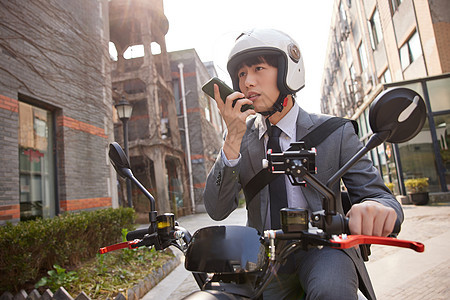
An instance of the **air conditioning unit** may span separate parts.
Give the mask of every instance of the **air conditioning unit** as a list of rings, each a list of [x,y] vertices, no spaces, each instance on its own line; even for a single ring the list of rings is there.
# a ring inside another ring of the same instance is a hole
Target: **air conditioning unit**
[[[365,85],[366,84],[372,84],[373,77],[370,73],[369,75],[368,72],[364,72],[363,75]]]
[[[343,41],[347,40],[348,37],[351,31],[351,27],[348,21],[341,18],[340,23],[340,28],[341,40]]]
[[[355,93],[354,96],[355,102],[358,106],[362,104],[363,100],[363,96],[364,97],[362,92],[359,91]]]
[[[356,93],[362,93],[363,89],[363,80],[361,76],[356,76],[353,82],[353,92]]]

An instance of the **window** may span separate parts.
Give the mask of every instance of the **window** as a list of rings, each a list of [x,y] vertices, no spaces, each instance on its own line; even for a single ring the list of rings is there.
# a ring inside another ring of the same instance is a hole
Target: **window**
[[[53,117],[51,112],[19,101],[19,163],[20,215],[20,220],[23,221],[46,217],[53,217],[55,214],[55,197],[54,166],[53,143]]]
[[[416,30],[412,35],[403,45],[400,49],[400,57],[402,69],[404,70],[413,62],[422,55],[422,51],[419,36]]]
[[[181,87],[180,88],[180,83],[178,78],[175,78],[172,80],[173,84],[173,89],[175,102],[176,110],[177,115],[180,116],[182,113],[182,99],[180,91]]]
[[[132,45],[134,46],[129,46],[123,54],[123,57],[126,59],[130,59],[142,57],[144,56],[144,46],[142,45]]]
[[[361,72],[363,72],[367,69],[368,65],[368,61],[367,59],[365,47],[364,48],[364,43],[360,43],[362,44],[358,47],[359,61],[360,59],[361,68]]]
[[[338,27],[337,26],[334,30],[334,46],[336,50],[336,53],[339,58],[341,57],[343,53],[342,46],[340,42],[341,40],[340,35],[340,31]]]
[[[434,122],[435,122],[437,138],[439,143],[439,150],[445,171],[445,180],[447,184],[450,182],[450,114],[439,115],[434,117]]]
[[[391,83],[392,81],[391,74],[389,68],[387,68],[384,73],[380,76],[380,82],[384,84],[385,83]]]
[[[377,9],[376,8],[372,16],[368,22],[369,32],[371,40],[372,50],[376,50],[378,45],[383,38],[380,17]]]
[[[117,61],[118,59],[118,55],[116,47],[114,43],[110,41],[109,44],[109,51],[110,57],[113,61]]]
[[[341,19],[346,21],[347,19],[347,18],[346,14],[345,9],[342,1],[339,6],[339,11],[341,18]]]
[[[150,47],[152,55],[156,55],[161,54],[161,48],[160,44],[159,44],[156,42],[152,42],[150,45]]]
[[[431,80],[427,82],[427,86],[430,99],[431,108],[433,112],[441,111],[450,110],[450,95],[449,91],[450,83],[450,77],[446,77],[441,79]],[[450,122],[447,122],[448,126],[450,126]],[[450,129],[449,132],[450,134]]]
[[[341,2],[339,6],[339,13],[340,17],[338,23],[339,21],[340,30],[340,34],[341,40],[346,40],[348,37],[351,31],[350,21],[347,17],[344,7],[343,3]]]
[[[350,44],[347,40],[345,44],[345,49],[346,61],[348,66],[351,66],[353,62],[353,58],[351,49],[350,48]]]
[[[204,100],[206,104],[204,108],[205,116],[205,117],[207,120],[207,121],[211,122],[211,110],[210,105],[211,107],[211,102],[209,101],[213,101],[208,97],[204,97],[203,100]]]
[[[402,0],[390,0],[390,4],[391,12],[392,15],[395,13],[402,2]]]
[[[354,64],[352,64],[349,69],[351,79],[354,81],[356,78],[356,74],[355,69],[353,65]]]
[[[432,139],[428,121],[427,119],[422,129],[417,136],[405,143],[398,144],[403,174],[404,174],[404,180],[413,178],[428,177],[429,179],[429,192],[435,192],[439,191],[439,184],[435,153],[433,147]],[[435,119],[436,124],[439,126],[439,122]]]

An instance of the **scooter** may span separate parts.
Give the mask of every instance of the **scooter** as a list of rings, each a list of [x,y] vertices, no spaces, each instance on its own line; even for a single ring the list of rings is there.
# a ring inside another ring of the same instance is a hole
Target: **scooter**
[[[418,134],[425,123],[426,111],[423,99],[414,91],[404,88],[393,88],[380,94],[370,107],[369,120],[373,134],[366,145],[347,162],[325,185],[314,177],[315,167],[314,151],[305,148],[302,142],[293,144],[289,150],[282,153],[268,153],[263,165],[271,172],[286,174],[293,185],[309,184],[323,196],[323,211],[311,213],[304,209],[284,208],[280,211],[282,229],[278,230],[268,230],[261,234],[254,228],[243,226],[213,226],[202,228],[196,231],[193,236],[176,222],[173,214],[169,213],[157,215],[154,198],[134,176],[127,158],[121,147],[115,142],[110,144],[109,157],[118,174],[133,181],[150,201],[149,227],[127,233],[127,241],[99,249],[101,254],[124,248],[133,249],[144,246],[161,250],[173,245],[185,254],[185,268],[193,274],[200,290],[189,295],[184,299],[262,299],[262,293],[276,275],[278,270],[290,254],[300,249],[306,250],[311,247],[330,247],[338,249],[344,249],[360,245],[377,244],[408,248],[418,252],[423,252],[425,247],[422,243],[412,241],[400,240],[394,237],[381,237],[349,234],[348,219],[336,211],[336,197],[330,188],[365,154],[385,141],[396,143],[408,141]],[[395,224],[394,235],[400,231],[400,224]]]

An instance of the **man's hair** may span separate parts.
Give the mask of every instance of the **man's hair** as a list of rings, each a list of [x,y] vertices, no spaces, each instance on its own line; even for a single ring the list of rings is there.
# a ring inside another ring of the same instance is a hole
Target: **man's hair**
[[[245,60],[238,64],[235,70],[233,75],[236,77],[238,76],[238,70],[247,65],[248,67],[262,63],[266,63],[271,66],[277,68],[278,68],[278,55],[261,55],[259,56],[255,56]]]

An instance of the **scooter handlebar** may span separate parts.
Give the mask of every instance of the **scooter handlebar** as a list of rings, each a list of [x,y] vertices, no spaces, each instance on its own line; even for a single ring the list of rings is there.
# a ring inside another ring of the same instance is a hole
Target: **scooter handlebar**
[[[399,219],[397,218],[395,223],[394,226],[393,230],[391,234],[389,234],[389,237],[396,237],[399,233],[401,229],[401,223]],[[344,233],[349,234],[351,234],[349,227],[349,218],[345,217],[343,218],[344,222]]]
[[[127,241],[132,241],[136,239],[143,239],[145,235],[149,233],[148,230],[148,228],[142,228],[144,229],[139,229],[132,231],[128,232],[126,236]]]

